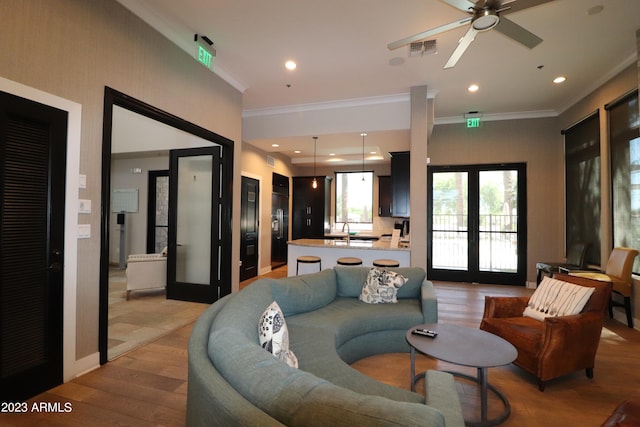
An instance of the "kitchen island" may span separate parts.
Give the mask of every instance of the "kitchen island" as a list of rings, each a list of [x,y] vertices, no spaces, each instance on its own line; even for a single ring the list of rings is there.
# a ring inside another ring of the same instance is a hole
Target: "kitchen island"
[[[332,268],[337,265],[337,259],[343,257],[357,257],[362,259],[364,266],[372,266],[375,259],[393,259],[398,261],[401,267],[410,267],[410,247],[390,247],[391,238],[382,238],[376,241],[370,241],[351,239],[350,241],[329,239],[299,239],[288,242],[288,276],[295,276],[296,270],[296,261],[299,256],[306,255],[314,255],[321,258],[323,269]],[[318,272],[318,264],[301,264],[299,270],[300,274]]]

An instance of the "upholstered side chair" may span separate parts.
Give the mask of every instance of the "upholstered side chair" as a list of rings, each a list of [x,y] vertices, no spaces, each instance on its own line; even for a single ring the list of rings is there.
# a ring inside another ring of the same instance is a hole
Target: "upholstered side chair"
[[[611,299],[609,309],[609,316],[613,317],[612,306],[619,306],[624,307],[627,319],[627,323],[630,328],[633,328],[633,316],[631,308],[632,280],[632,272],[634,261],[639,252],[635,249],[622,247],[617,247],[612,250],[604,272],[594,272],[588,271],[578,272],[572,271],[568,274],[591,279],[608,282],[612,283],[612,292],[622,297],[624,302],[620,303]]]
[[[601,332],[611,292],[611,283],[555,273],[554,278],[566,282],[596,288],[579,314],[546,318],[542,321],[522,315],[528,304],[530,297],[498,297],[486,296],[484,313],[480,328],[503,338],[516,347],[518,354],[514,364],[537,377],[539,391],[544,391],[546,381],[580,370],[585,369],[588,378],[592,378],[596,354],[600,339]]]

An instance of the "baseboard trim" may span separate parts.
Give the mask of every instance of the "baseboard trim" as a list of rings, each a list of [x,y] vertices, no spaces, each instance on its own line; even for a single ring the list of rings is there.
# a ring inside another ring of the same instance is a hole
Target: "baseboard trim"
[[[100,366],[100,356],[99,352],[97,352],[92,354],[81,359],[75,361],[72,367],[71,372],[65,374],[64,382],[67,382],[73,379],[99,368]]]

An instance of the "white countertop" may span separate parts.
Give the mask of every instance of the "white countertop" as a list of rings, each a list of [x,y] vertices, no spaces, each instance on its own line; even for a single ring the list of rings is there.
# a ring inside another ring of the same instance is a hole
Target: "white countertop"
[[[339,248],[344,249],[375,250],[409,251],[411,249],[407,247],[390,247],[390,238],[380,238],[379,240],[375,241],[358,240],[356,237],[349,241],[345,240],[325,239],[299,239],[287,242],[289,245],[293,245],[313,247]]]
[[[347,234],[350,234],[351,238],[356,239],[360,238],[369,239],[378,239],[382,237],[382,233],[374,231],[361,231],[353,232],[349,233],[336,231],[335,230],[328,233],[325,233],[324,237],[331,238],[346,238]]]

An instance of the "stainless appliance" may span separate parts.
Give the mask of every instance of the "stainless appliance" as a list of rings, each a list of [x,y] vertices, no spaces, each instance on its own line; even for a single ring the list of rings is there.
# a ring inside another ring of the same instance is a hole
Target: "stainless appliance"
[[[273,178],[272,208],[271,221],[271,269],[287,264],[287,249],[289,214],[289,178],[278,174],[274,173]]]
[[[410,221],[409,219],[405,219],[401,221],[396,221],[394,228],[397,229],[401,230],[400,236],[403,237],[408,236],[410,231]]]

